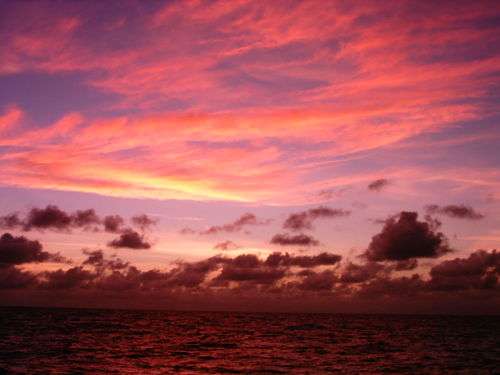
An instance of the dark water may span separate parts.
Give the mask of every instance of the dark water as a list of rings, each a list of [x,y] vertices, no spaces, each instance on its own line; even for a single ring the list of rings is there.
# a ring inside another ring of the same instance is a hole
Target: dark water
[[[498,373],[500,369],[500,317],[390,316],[356,315],[226,313],[50,309],[0,308],[0,373],[174,373],[375,373],[385,372],[406,373]]]

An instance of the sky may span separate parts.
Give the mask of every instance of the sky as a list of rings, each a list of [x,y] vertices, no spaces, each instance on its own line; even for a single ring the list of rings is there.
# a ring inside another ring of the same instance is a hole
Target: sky
[[[500,313],[500,166],[500,7],[497,1],[398,1],[391,4],[377,1],[142,1],[95,2],[41,1],[2,1],[0,5],[0,304],[14,305],[270,311]]]

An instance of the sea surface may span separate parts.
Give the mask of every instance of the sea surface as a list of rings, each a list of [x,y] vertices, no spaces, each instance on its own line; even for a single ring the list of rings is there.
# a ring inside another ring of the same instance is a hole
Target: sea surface
[[[326,373],[456,373],[487,374],[500,372],[500,317],[482,316],[339,315],[329,314],[299,314],[192,312],[21,308],[0,308],[0,373],[57,374],[87,374],[110,373],[122,374],[207,373],[317,374]]]

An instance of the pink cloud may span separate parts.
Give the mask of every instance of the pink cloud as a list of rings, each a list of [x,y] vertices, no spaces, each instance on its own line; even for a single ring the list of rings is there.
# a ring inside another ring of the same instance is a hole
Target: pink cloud
[[[358,113],[334,113],[318,110],[278,110],[280,111],[249,114],[162,115],[153,117],[108,119],[87,121],[76,113],[66,116],[49,127],[21,133],[3,143],[26,147],[26,151],[9,154],[5,172],[13,183],[34,187],[57,188],[129,196],[191,197],[199,198],[248,200],[271,199],[283,191],[283,185],[305,180],[307,169],[300,169],[306,157],[319,156],[317,151],[293,153],[267,139],[279,139],[283,142],[295,142],[305,137],[316,143],[328,138],[335,146],[321,152],[321,157],[335,157],[351,152],[358,152],[379,148],[435,128],[434,123],[424,124],[379,125],[375,128],[370,124],[357,123]],[[211,146],[211,142],[243,141],[249,142],[250,147],[227,144]],[[192,146],[192,140],[208,142]]]
[[[219,199],[275,202],[289,200],[296,192],[328,184],[333,179],[324,172],[332,159],[386,148],[419,135],[447,130],[453,123],[480,119],[485,113],[481,105],[489,87],[498,81],[494,76],[500,57],[494,48],[482,54],[480,46],[496,44],[498,28],[474,26],[490,17],[490,8],[481,5],[460,4],[451,14],[445,6],[422,4],[415,8],[404,1],[390,12],[378,2],[368,2],[354,8],[338,3],[296,2],[174,2],[131,18],[131,14],[107,15],[90,27],[91,11],[72,7],[60,11],[47,6],[13,6],[11,12],[33,26],[14,22],[2,38],[6,58],[0,72],[86,72],[85,84],[97,90],[119,94],[121,100],[110,109],[125,111],[124,116],[98,116],[71,112],[50,126],[26,132],[5,116],[0,118],[0,131],[8,127],[13,133],[0,141],[7,146],[24,146],[0,157],[10,185],[69,190],[134,197]],[[100,43],[91,33],[99,33]],[[325,142],[329,146],[313,147]],[[297,144],[310,145],[301,149]]]
[[[17,124],[18,124],[22,117],[24,112],[17,107],[13,106],[5,109],[3,114],[0,115],[0,134],[4,133],[13,128]]]

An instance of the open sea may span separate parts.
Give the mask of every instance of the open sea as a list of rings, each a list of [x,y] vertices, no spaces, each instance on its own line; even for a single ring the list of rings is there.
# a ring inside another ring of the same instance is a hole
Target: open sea
[[[110,373],[122,374],[215,373],[273,374],[372,373],[448,373],[481,374],[500,373],[500,316],[443,316],[365,315],[186,312],[25,308],[0,308],[0,373],[15,374],[87,374]]]

